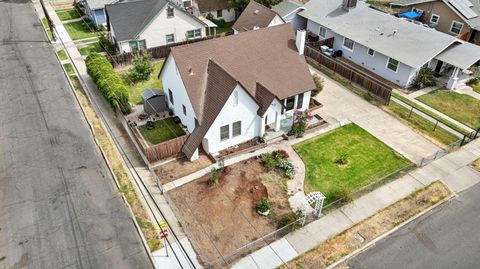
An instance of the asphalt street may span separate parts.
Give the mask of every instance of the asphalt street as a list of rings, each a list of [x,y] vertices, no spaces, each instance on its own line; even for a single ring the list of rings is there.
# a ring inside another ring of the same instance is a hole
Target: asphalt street
[[[30,1],[22,0],[0,0],[0,268],[148,268],[152,267],[130,215],[95,144],[91,133],[58,62],[52,45],[48,43],[41,25]]]
[[[349,261],[350,268],[359,269],[372,269],[376,268],[401,269],[415,268],[422,269],[467,269],[480,268],[480,183],[462,192],[458,196],[403,227],[379,242],[358,256]]]

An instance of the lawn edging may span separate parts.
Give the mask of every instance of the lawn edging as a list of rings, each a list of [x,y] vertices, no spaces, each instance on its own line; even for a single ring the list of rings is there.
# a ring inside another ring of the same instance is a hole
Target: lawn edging
[[[83,105],[77,93],[74,85],[70,77],[61,63],[59,56],[55,53],[57,59],[64,70],[64,74],[71,88],[78,105],[86,121],[92,135],[92,137],[101,155],[105,162],[109,172],[113,179],[123,201],[126,206],[128,211],[131,215],[131,219],[138,234],[141,239],[143,247],[146,251],[150,261],[154,267],[154,258],[153,256],[147,240],[138,222],[136,215],[127,198],[122,190],[121,185],[112,165],[107,156],[96,134],[94,126]],[[121,156],[114,144],[111,137],[107,131],[102,120],[98,119],[100,126],[103,130],[112,148],[117,156]],[[125,171],[126,167],[124,161],[120,158],[122,173],[126,175],[128,179],[127,180],[131,183],[132,180]],[[81,82],[78,78],[78,74],[75,73],[82,89],[84,91],[87,101],[91,103],[91,101]],[[135,196],[137,196],[137,190],[135,189]],[[148,217],[149,214],[145,211]],[[96,113],[92,107],[91,109]]]
[[[436,182],[441,182],[450,192],[451,194],[438,202],[403,222],[396,226],[392,229],[369,242],[360,248],[341,258],[341,259],[326,267],[326,269],[332,269],[351,258],[365,251],[369,248],[374,245],[381,240],[387,237],[403,227],[407,225],[417,219],[430,212],[434,209],[457,196],[457,194],[445,183],[441,179]],[[430,185],[428,185],[423,188],[424,189]],[[418,190],[419,191],[423,189]],[[410,194],[411,195],[414,193]],[[400,201],[400,200],[395,203]]]

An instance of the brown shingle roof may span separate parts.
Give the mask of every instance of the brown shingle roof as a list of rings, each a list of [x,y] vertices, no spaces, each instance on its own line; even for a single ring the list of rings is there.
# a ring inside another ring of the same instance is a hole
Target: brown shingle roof
[[[277,14],[270,9],[260,4],[253,0],[249,2],[249,3],[245,9],[237,20],[232,27],[239,32],[249,31],[254,29],[254,27],[264,28],[267,27]]]
[[[280,25],[221,38],[172,47],[171,54],[175,61],[199,125],[192,133],[184,146],[183,152],[190,158],[195,150],[200,144],[204,136],[226,101],[237,84],[240,84],[259,106],[258,114],[262,116],[275,97],[281,100],[314,89],[315,85],[313,81],[304,57],[298,53],[295,43],[295,37],[290,24]]]
[[[227,9],[228,7],[228,0],[198,0],[197,3],[199,11],[203,13],[208,12],[210,12],[223,9]]]

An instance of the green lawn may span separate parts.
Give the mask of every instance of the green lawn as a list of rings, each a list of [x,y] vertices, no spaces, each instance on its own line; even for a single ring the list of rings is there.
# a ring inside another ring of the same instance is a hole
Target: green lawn
[[[382,178],[410,165],[410,161],[400,155],[367,132],[354,124],[348,124],[321,136],[305,141],[294,146],[294,148],[304,161],[306,169],[305,192],[320,191],[326,196],[325,205],[326,205],[342,197],[342,192],[353,193],[365,186],[375,182]],[[334,162],[343,154],[347,161],[347,165],[340,165]]]
[[[475,86],[473,87],[473,91],[474,91],[480,94],[480,85]]]
[[[436,145],[444,146],[448,145],[460,139],[448,131],[438,126],[435,129],[435,124],[413,112],[410,115],[410,110],[398,104],[394,101],[391,101],[387,108],[394,116],[404,122],[412,128],[419,132],[429,139],[433,141]]]
[[[140,132],[147,141],[154,145],[184,135],[185,133],[181,127],[173,121],[173,118],[168,118],[154,122],[154,128],[150,130],[144,125],[139,127]]]
[[[89,55],[90,53],[97,52],[97,53],[102,52],[104,51],[102,47],[101,47],[99,42],[95,42],[82,47],[78,46],[78,49],[81,55]]]
[[[418,105],[412,101],[394,92],[392,92],[392,96],[411,106],[415,107],[415,109],[419,110],[435,119],[442,121],[444,124],[455,130],[456,130],[461,133],[464,134],[468,135],[470,132],[464,129],[456,124],[441,116],[433,112]]]
[[[71,63],[70,63],[63,64],[64,67],[67,73],[67,74],[71,75],[69,74],[74,74],[74,72],[75,74],[74,69]]]
[[[56,12],[60,20],[63,21],[71,20],[73,19],[80,18],[80,16],[76,10],[74,9],[65,9],[63,10],[57,10]]]
[[[89,27],[88,24],[82,21],[77,21],[79,22],[75,22],[64,24],[64,26],[70,36],[72,40],[76,40],[88,38],[95,37],[98,35],[96,32],[92,32]]]
[[[61,61],[66,60],[68,59],[67,55],[65,51],[66,50],[61,49],[63,50],[57,51],[57,54],[59,58]]]
[[[480,128],[480,100],[465,94],[461,94],[448,90],[439,90],[417,97],[418,100],[433,108],[474,129]]]
[[[142,102],[141,93],[150,88],[153,88],[161,90],[163,89],[163,85],[161,81],[157,77],[162,66],[165,60],[161,60],[154,62],[154,69],[151,75],[149,80],[140,82],[134,83],[129,79],[128,74],[128,68],[124,70],[119,72],[125,82],[129,87],[129,102],[136,104],[141,104]]]
[[[53,39],[52,32],[48,24],[47,18],[45,17],[43,17],[41,21],[43,25],[46,30],[48,38],[51,40]]]

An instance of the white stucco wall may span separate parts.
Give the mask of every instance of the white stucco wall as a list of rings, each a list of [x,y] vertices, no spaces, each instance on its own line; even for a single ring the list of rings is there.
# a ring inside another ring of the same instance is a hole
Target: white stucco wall
[[[222,15],[221,17],[217,17],[217,12],[215,11],[207,12],[201,15],[206,16],[207,16],[209,12],[210,13],[211,13],[215,19],[222,19],[226,21],[227,22],[231,22],[235,20],[235,13],[234,9],[223,9],[222,11]]]
[[[296,33],[297,30],[302,29],[306,29],[307,25],[307,19],[303,18],[296,13],[300,11],[296,11],[284,17],[283,20],[287,23],[291,23],[294,31]]]
[[[268,26],[266,27],[269,27],[282,24],[285,23],[282,18],[278,15],[276,15],[272,20]]]
[[[166,45],[166,35],[170,34],[174,34],[175,42],[187,41],[186,34],[189,30],[201,29],[201,36],[196,38],[205,37],[206,33],[205,30],[205,26],[187,14],[177,9],[174,9],[174,17],[167,19],[166,6],[142,33],[140,33],[138,40],[145,39],[147,48],[149,48]],[[119,46],[119,50],[121,53],[126,52],[132,52],[128,41],[123,41]]]
[[[400,62],[397,71],[395,72],[387,68],[387,64],[389,57],[380,53],[375,51],[374,55],[372,56],[367,53],[369,47],[367,47],[355,42],[353,52],[343,46],[344,37],[332,31],[327,28],[326,35],[326,39],[334,37],[334,50],[343,50],[343,57],[350,60],[355,63],[360,65],[367,69],[392,82],[404,87],[408,87],[417,70]],[[307,30],[319,35],[320,25],[309,20],[307,24]]]
[[[229,98],[205,136],[203,143],[204,148],[210,152],[215,153],[221,150],[247,141],[259,135],[259,126],[258,122],[260,117],[257,114],[258,106],[250,96],[243,89],[239,84],[234,91],[238,92],[238,104],[234,105],[233,98],[234,100],[233,93]],[[220,126],[229,125],[230,138],[223,141],[220,140]],[[241,121],[241,135],[232,138],[232,124],[237,121]]]
[[[165,66],[162,72],[161,77],[164,90],[167,96],[167,100],[168,105],[174,112],[174,114],[180,118],[183,124],[187,126],[187,130],[191,133],[195,127],[195,115],[191,103],[184,85],[176,66],[175,61],[171,53],[165,62]],[[170,103],[169,89],[172,91],[174,104]],[[183,113],[182,105],[185,105],[187,114],[186,117]]]

